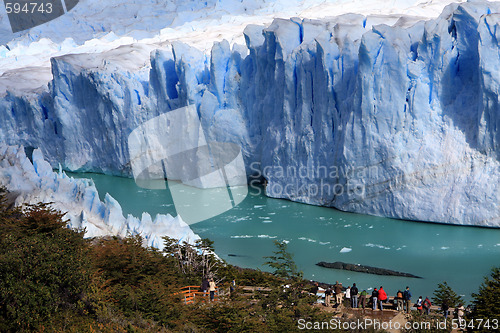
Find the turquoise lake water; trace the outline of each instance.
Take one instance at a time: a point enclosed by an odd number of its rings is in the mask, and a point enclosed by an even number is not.
[[[405,221],[341,212],[334,209],[301,204],[284,200],[267,198],[256,189],[250,189],[249,195],[236,207],[216,217],[191,225],[192,230],[203,238],[209,238],[214,241],[217,254],[228,262],[243,267],[265,269],[263,256],[271,255],[274,248],[273,240],[286,240],[299,269],[303,271],[306,278],[329,283],[341,282],[346,286],[355,282],[361,290],[383,286],[390,296],[408,285],[412,291],[414,298],[431,296],[439,282],[446,281],[459,294],[470,300],[470,294],[477,291],[478,287],[493,266],[500,266],[500,229],[455,226]],[[149,190],[138,187],[132,179],[95,174],[70,174],[71,176],[93,178],[102,200],[107,192],[120,202],[124,213],[139,216],[145,211],[153,215],[159,213],[177,215],[169,190]],[[314,265],[320,261],[334,262],[339,261],[374,266],[413,274],[424,278],[420,279],[382,276],[327,269]]]

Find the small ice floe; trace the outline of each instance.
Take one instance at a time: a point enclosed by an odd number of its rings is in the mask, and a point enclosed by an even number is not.
[[[500,243],[496,244],[493,246],[497,247],[500,247]]]
[[[371,229],[373,228],[373,225],[372,225],[367,228]]]
[[[476,247],[481,248],[483,247],[483,244],[480,244]]]
[[[340,251],[340,253],[347,253],[352,251],[352,250],[351,248],[343,247]]]
[[[290,243],[290,241],[288,240],[283,240],[282,242],[286,244]]]
[[[348,224],[344,225],[344,229],[345,228],[351,227],[351,224]]]
[[[254,205],[254,208],[260,208],[264,207],[264,205]]]
[[[259,235],[256,237],[261,238],[268,238],[273,239],[278,237],[276,236],[263,235]]]
[[[297,238],[300,240],[305,240],[307,241],[316,243],[317,242],[316,240],[304,237]]]
[[[450,248],[448,247],[443,246],[442,248],[441,246],[441,250],[447,250]]]
[[[330,244],[330,242],[319,242],[320,245],[326,245]]]
[[[231,236],[231,238],[237,238],[235,239],[242,238],[252,238],[255,236],[247,235],[233,235],[235,236]]]
[[[364,246],[369,247],[376,247],[382,249],[389,250],[390,248],[391,247],[382,246],[384,245],[377,244],[367,243],[369,244],[365,244]]]

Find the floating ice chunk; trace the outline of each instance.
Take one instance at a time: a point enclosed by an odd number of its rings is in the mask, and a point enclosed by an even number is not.
[[[389,250],[390,248],[391,247],[382,246],[384,245],[377,244],[367,243],[369,244],[365,244],[364,246],[369,247],[376,247],[382,249]]]
[[[352,248],[343,247],[339,252],[342,253],[347,253],[352,251]]]

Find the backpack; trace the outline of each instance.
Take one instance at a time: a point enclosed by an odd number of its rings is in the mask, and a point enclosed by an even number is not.
[[[399,299],[403,299],[403,293],[400,291],[398,291],[397,294],[397,298]]]
[[[403,294],[403,299],[405,300],[409,300],[409,294],[407,290],[405,290]]]

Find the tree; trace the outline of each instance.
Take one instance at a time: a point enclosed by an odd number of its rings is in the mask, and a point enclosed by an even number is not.
[[[223,261],[216,257],[213,246],[213,241],[206,239],[197,240],[194,245],[184,242],[165,236],[164,238],[163,236],[164,246],[163,252],[167,257],[174,258],[178,266],[180,272],[195,283],[198,283],[204,276],[213,276],[217,275],[220,268],[224,265]]]
[[[438,287],[434,292],[434,297],[432,297],[433,303],[438,306],[442,305],[446,301],[448,306],[453,308],[458,306],[460,304],[464,304],[463,298],[455,293],[452,288],[448,285],[446,281],[442,283],[438,283]]]
[[[483,282],[479,288],[479,293],[471,295],[474,299],[473,302],[472,317],[476,319],[482,319],[491,321],[496,319],[500,323],[500,267],[492,268],[491,278],[485,277]],[[485,331],[488,331],[488,327],[484,327]]]
[[[299,272],[295,263],[293,259],[293,255],[290,253],[288,251],[286,242],[282,242],[275,240],[274,243],[277,249],[277,250],[273,252],[276,255],[272,256],[267,256],[263,258],[269,260],[264,264],[274,269],[274,275],[283,278],[297,278],[301,279],[303,274],[301,271]]]
[[[88,310],[86,299],[93,273],[88,256],[88,243],[83,237],[83,232],[76,231],[66,228],[66,221],[62,220],[63,215],[43,204],[28,207],[22,215],[3,213],[0,219],[0,331],[38,330],[39,326],[52,321],[54,317],[67,311],[84,312]]]

